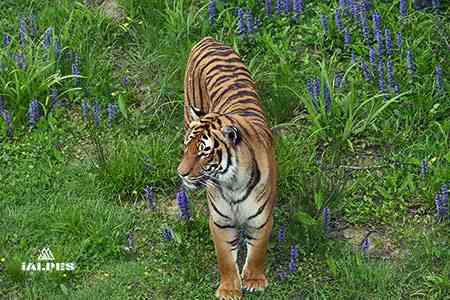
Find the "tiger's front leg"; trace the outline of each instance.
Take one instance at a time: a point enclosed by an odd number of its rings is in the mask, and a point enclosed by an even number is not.
[[[237,264],[237,255],[239,239],[238,233],[236,229],[233,225],[223,224],[214,221],[213,216],[209,216],[209,225],[216,251],[218,266],[220,274],[220,285],[216,292],[216,296],[220,299],[228,300],[235,299],[241,299],[242,295],[241,288],[241,281]]]
[[[268,245],[273,223],[273,217],[271,213],[264,225],[260,228],[254,229],[249,228],[247,233],[249,238],[247,245],[247,255],[245,264],[243,268],[242,275],[244,282],[244,289],[251,291],[263,290],[269,284],[265,274],[265,264],[267,253]]]

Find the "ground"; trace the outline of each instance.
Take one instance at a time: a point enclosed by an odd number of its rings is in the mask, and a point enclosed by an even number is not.
[[[216,1],[216,13],[208,1],[57,1],[43,0],[5,1],[0,4],[0,32],[11,36],[11,44],[0,47],[0,94],[12,118],[12,126],[0,117],[0,299],[213,299],[219,278],[207,220],[207,208],[204,192],[189,193],[191,220],[181,220],[175,197],[180,183],[175,171],[182,155],[183,123],[183,79],[186,60],[192,45],[208,34],[236,48],[253,74],[265,110],[274,129],[279,170],[279,192],[267,269],[270,286],[263,292],[245,295],[245,299],[450,299],[450,246],[448,212],[437,215],[435,198],[437,194],[444,198],[444,190],[450,179],[448,68],[448,4],[418,10],[412,1],[368,1],[369,41],[365,41],[361,21],[349,7],[339,8],[338,1],[306,1],[298,19],[295,12],[283,13],[267,17],[266,6],[256,1]],[[75,272],[22,272],[21,263],[37,262],[42,248],[49,246],[57,262],[76,262]],[[384,42],[389,28],[393,38],[393,53],[377,54],[377,64],[369,64],[369,47],[378,51],[372,16],[380,12]],[[38,99],[41,116],[33,129],[28,111],[31,99]],[[83,119],[83,102],[93,107],[98,102],[102,117],[97,127],[92,111]],[[259,21],[254,32],[239,34],[240,30],[248,31],[248,13],[250,9]],[[321,79],[320,90],[312,98],[308,91],[309,81]],[[20,46],[19,17],[23,17],[26,24],[25,46]],[[143,191],[147,185],[155,194],[156,208],[151,207]],[[109,127],[107,105],[116,104],[117,114]],[[245,28],[241,28],[235,12],[238,5],[243,9]],[[345,29],[340,30],[334,21],[336,8],[340,11]],[[300,253],[295,268],[290,268],[294,244]],[[47,27],[54,28],[49,47],[45,46]],[[59,91],[56,109],[52,109],[52,89]],[[25,70],[15,60],[21,52],[25,57]],[[363,59],[369,66],[369,80],[361,69]],[[321,15],[328,16],[328,31],[321,26]],[[389,61],[395,66],[394,79],[388,77]],[[380,90],[380,60],[382,69],[385,97]],[[403,46],[397,47],[396,32],[403,34]],[[344,31],[351,33],[351,43],[343,42]],[[174,235],[170,240],[163,234],[166,228]],[[285,228],[285,239],[279,239],[280,229]],[[406,16],[399,8],[406,2]],[[12,137],[7,137],[9,127],[14,129]],[[214,27],[208,14],[215,16]],[[443,210],[449,206],[442,200]]]

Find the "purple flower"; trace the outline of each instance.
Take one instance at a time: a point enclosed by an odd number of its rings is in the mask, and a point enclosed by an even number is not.
[[[72,74],[74,77],[75,86],[79,87],[80,85],[80,78],[79,80],[80,72],[78,66],[76,63],[73,63],[72,66]]]
[[[383,93],[385,92],[385,88],[384,71],[384,62],[382,58],[380,56],[378,63],[377,72],[378,70],[378,86],[381,93]]]
[[[155,195],[151,187],[149,186],[145,186],[144,189],[144,195],[145,199],[147,202],[149,208],[151,209],[155,209],[156,207]]]
[[[319,98],[321,93],[321,82],[320,78],[316,78],[314,82],[314,91],[316,98]]]
[[[112,128],[112,125],[114,121],[115,120],[117,115],[118,109],[117,105],[113,103],[109,103],[107,108],[108,118],[108,128]]]
[[[4,97],[0,95],[0,114],[2,114],[5,109],[5,103],[3,98]]]
[[[172,241],[173,239],[173,233],[171,229],[169,228],[164,228],[163,231],[163,239],[166,241]]]
[[[39,102],[35,99],[33,99],[30,104],[29,106],[28,113],[28,117],[30,128],[33,129],[35,128],[38,121],[40,117],[40,106]]]
[[[394,82],[393,85],[393,89],[396,94],[399,94],[400,92],[400,85],[396,82]]]
[[[147,174],[150,172],[151,168],[151,160],[149,156],[145,155],[143,161],[144,173]]]
[[[442,194],[441,200],[443,204],[447,206],[448,204],[448,197],[449,195],[448,186],[449,185],[445,184],[441,186],[441,196]]]
[[[335,22],[336,28],[340,31],[342,31],[343,26],[342,21],[342,20],[339,8],[337,8],[335,12]]]
[[[246,32],[246,27],[244,17],[244,12],[242,8],[238,8],[238,31],[239,35],[244,35]]]
[[[331,112],[331,107],[332,101],[329,88],[327,84],[324,84],[324,106],[326,114]]]
[[[364,79],[366,80],[364,81],[370,81],[371,79],[371,74],[369,70],[369,67],[364,59],[361,59],[361,67]]]
[[[1,113],[4,121],[7,127],[7,136],[11,139],[13,138],[13,134],[12,119],[10,113],[5,109],[3,109],[3,110]]]
[[[436,85],[439,92],[442,93],[444,90],[444,84],[442,76],[442,69],[441,65],[436,65],[435,71],[435,75]]]
[[[413,53],[411,49],[408,49],[407,52],[407,67],[410,74],[414,75],[416,70],[416,67],[414,61]]]
[[[48,50],[52,42],[54,29],[51,27],[49,27],[46,31],[44,35],[43,47]]]
[[[294,0],[294,8],[295,18],[298,20],[303,11],[304,6],[303,4],[303,0]]]
[[[351,60],[352,64],[355,64],[356,62],[356,55],[354,49],[352,49],[351,54]]]
[[[87,99],[84,99],[82,102],[81,109],[82,107],[82,115],[84,123],[86,124],[88,123],[89,115],[89,111],[90,107],[89,102]]]
[[[351,44],[351,35],[348,29],[347,28],[346,26],[344,29],[344,47],[348,48]]]
[[[425,159],[423,159],[420,164],[420,175],[421,177],[425,177],[427,175],[428,171],[428,161]]]
[[[360,4],[356,1],[352,1],[351,9],[353,18],[357,19],[356,18],[360,15]]]
[[[407,15],[407,0],[400,0],[400,14],[402,17],[406,17]]]
[[[374,29],[374,36],[381,35],[381,16],[378,11],[375,11],[372,16],[373,23]]]
[[[316,95],[315,87],[314,82],[313,80],[308,80],[307,83],[307,89],[308,93],[311,98],[313,105],[314,108],[317,112],[318,108],[318,101]],[[319,87],[319,94],[320,92],[320,85]]]
[[[290,13],[291,9],[291,5],[290,0],[284,0],[283,8],[284,10],[284,12],[287,16]]]
[[[288,276],[288,273],[285,271],[281,271],[277,272],[278,277],[280,281],[284,281]]]
[[[283,225],[281,225],[278,233],[278,243],[281,244],[285,242],[286,238],[285,226]]]
[[[249,11],[247,15],[247,32],[250,34],[254,33],[255,29],[255,26],[254,19],[253,15],[251,11]]]
[[[294,243],[291,247],[290,255],[289,272],[293,273],[297,271],[298,267],[298,250],[296,245]]]
[[[29,17],[29,22],[31,30],[31,36],[32,38],[36,37],[37,33],[37,24],[36,17],[37,16],[33,15]]]
[[[448,216],[448,199],[447,197],[447,202],[444,202],[443,195],[439,192],[438,191],[435,195],[435,204],[437,212],[437,216],[439,220],[441,220]]]
[[[371,65],[375,65],[376,63],[375,52],[374,48],[370,48],[369,53],[369,60]]]
[[[441,5],[441,1],[439,0],[432,0],[432,3],[433,9],[439,9]]]
[[[25,70],[27,66],[25,61],[25,57],[23,53],[20,52],[16,54],[15,57],[16,64],[19,69]]]
[[[19,20],[19,44],[21,48],[23,48],[25,47],[25,43],[26,33],[27,32],[26,28],[26,24],[25,19],[24,17],[20,17]]]
[[[385,28],[385,35],[386,51],[388,56],[391,57],[393,54],[392,39],[391,35],[391,31],[387,28]]]
[[[93,106],[93,113],[94,123],[95,127],[99,127],[100,126],[101,118],[101,107],[97,100],[95,100]]]
[[[216,2],[215,0],[211,0],[209,1],[208,10],[209,19],[211,26],[211,27],[215,27],[216,23],[216,12],[217,14],[216,7]]]
[[[177,191],[176,197],[177,203],[179,207],[180,211],[180,215],[183,220],[189,220],[191,217],[189,206],[189,202],[187,194],[183,188],[182,187],[178,193]]]
[[[50,112],[54,111],[57,105],[58,99],[58,93],[57,89],[52,89],[52,92],[50,96],[51,100],[51,102],[49,112]]]
[[[364,13],[362,13],[361,16],[361,23],[363,38],[366,43],[369,43],[370,39],[369,32],[370,31],[368,22],[367,15]]]
[[[325,207],[323,210],[323,224],[325,233],[328,234],[330,230],[330,212],[328,207]]]
[[[129,79],[128,75],[125,75],[122,79],[122,83],[125,87],[129,85]]]
[[[325,34],[326,35],[327,35],[329,30],[328,21],[328,17],[326,15],[322,14],[321,13],[320,18],[321,25]]]
[[[271,17],[273,13],[272,8],[272,0],[267,0],[265,1],[266,15],[269,17]]]
[[[371,3],[367,0],[362,0],[362,8],[363,8],[365,13],[368,13],[372,8],[372,7]]]
[[[7,48],[6,47],[11,43],[11,37],[6,33],[4,33],[3,38],[3,47]]]
[[[284,0],[277,0],[275,6],[275,13],[276,15],[280,15],[282,10],[283,3],[282,1]]]
[[[370,245],[369,240],[367,237],[362,241],[361,245],[361,249],[364,255],[365,256],[366,256],[367,258]]]
[[[394,66],[392,60],[388,59],[387,62],[387,76],[388,84],[392,87],[394,87]]]
[[[346,8],[347,4],[347,1],[345,0],[339,0],[339,7],[343,9]]]
[[[339,72],[335,74],[335,87],[337,88],[341,88],[343,84],[343,80],[344,74],[341,72]]]
[[[396,38],[398,51],[399,49],[400,51],[403,45],[403,39],[402,34],[401,32],[397,32]]]

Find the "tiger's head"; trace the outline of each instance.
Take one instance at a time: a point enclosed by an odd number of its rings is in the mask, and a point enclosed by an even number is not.
[[[200,119],[191,122],[185,136],[184,143],[184,151],[182,160],[177,169],[178,174],[181,178],[184,186],[190,189],[195,189],[209,185],[221,185],[233,178],[237,167],[237,161],[236,159],[239,145],[241,141],[241,135],[239,130],[234,124],[227,124],[218,115],[212,114],[208,114]]]

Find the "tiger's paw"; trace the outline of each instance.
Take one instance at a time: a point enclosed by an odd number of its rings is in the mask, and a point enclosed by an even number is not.
[[[242,293],[240,289],[228,289],[220,287],[219,287],[216,292],[216,297],[221,300],[238,300],[242,298]]]
[[[268,281],[265,275],[263,274],[255,275],[251,276],[247,275],[244,272],[244,281],[243,288],[248,291],[252,292],[257,291],[261,291],[265,289],[268,285]]]

